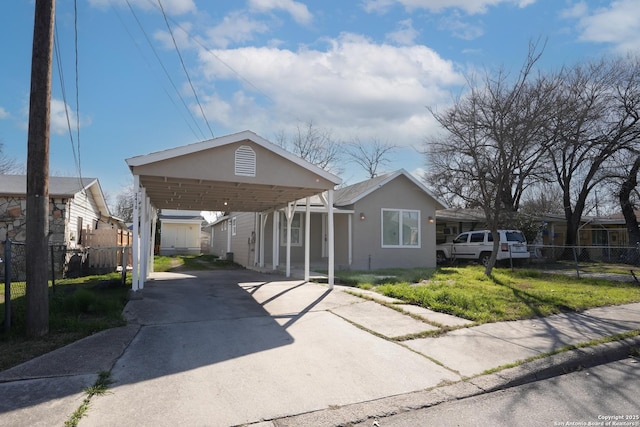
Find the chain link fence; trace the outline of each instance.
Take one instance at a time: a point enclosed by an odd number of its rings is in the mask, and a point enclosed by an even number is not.
[[[86,248],[77,249],[58,244],[50,244],[48,255],[48,274],[52,292],[56,291],[56,280],[67,278],[74,278],[97,274],[104,274],[117,271],[122,273],[122,281],[125,282],[127,269],[132,265],[131,250],[129,246]],[[28,262],[25,243],[8,240],[0,243],[0,284],[2,288],[0,295],[0,305],[3,309],[4,315],[4,331],[6,332],[10,329],[12,314],[12,303],[24,298],[26,294],[26,270]]]
[[[596,263],[627,264],[627,265],[640,266],[640,248],[636,246],[560,246],[537,245],[529,245],[530,259],[530,264],[538,264],[542,266],[552,266],[559,263],[573,263],[577,264]]]

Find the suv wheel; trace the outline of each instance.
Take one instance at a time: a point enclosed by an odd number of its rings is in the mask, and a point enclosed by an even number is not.
[[[436,256],[436,260],[437,264],[442,264],[446,262],[447,260],[447,259],[443,251],[437,251]]]
[[[490,258],[491,256],[491,252],[483,252],[480,254],[479,261],[482,265],[486,267],[489,263]]]

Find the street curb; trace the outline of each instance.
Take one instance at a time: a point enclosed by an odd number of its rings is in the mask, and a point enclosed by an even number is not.
[[[467,379],[453,384],[440,386],[429,390],[415,392],[359,403],[260,422],[251,426],[257,427],[272,426],[276,427],[321,426],[352,426],[363,422],[430,407],[443,403],[462,399],[550,378],[586,368],[613,362],[628,357],[632,348],[640,348],[640,335],[632,338],[567,351],[539,359],[497,372]]]

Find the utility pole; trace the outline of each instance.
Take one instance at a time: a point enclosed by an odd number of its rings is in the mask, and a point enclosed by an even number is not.
[[[27,335],[32,337],[46,335],[49,331],[48,267],[49,201],[49,150],[53,36],[55,11],[55,0],[36,0],[35,5],[34,27],[28,135],[27,177],[26,232],[26,321]]]

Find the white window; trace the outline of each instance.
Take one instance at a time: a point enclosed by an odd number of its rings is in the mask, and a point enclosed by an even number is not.
[[[291,246],[302,246],[302,213],[294,213],[291,224]],[[280,246],[286,246],[287,242],[287,221],[285,213],[281,213],[281,218],[279,222],[280,234]]]
[[[381,226],[382,234],[382,247],[393,248],[420,248],[420,211],[414,210],[388,209],[382,209],[382,222]]]
[[[231,220],[231,230],[232,236],[235,236],[236,234],[237,228],[237,224],[236,217],[233,217]]]

